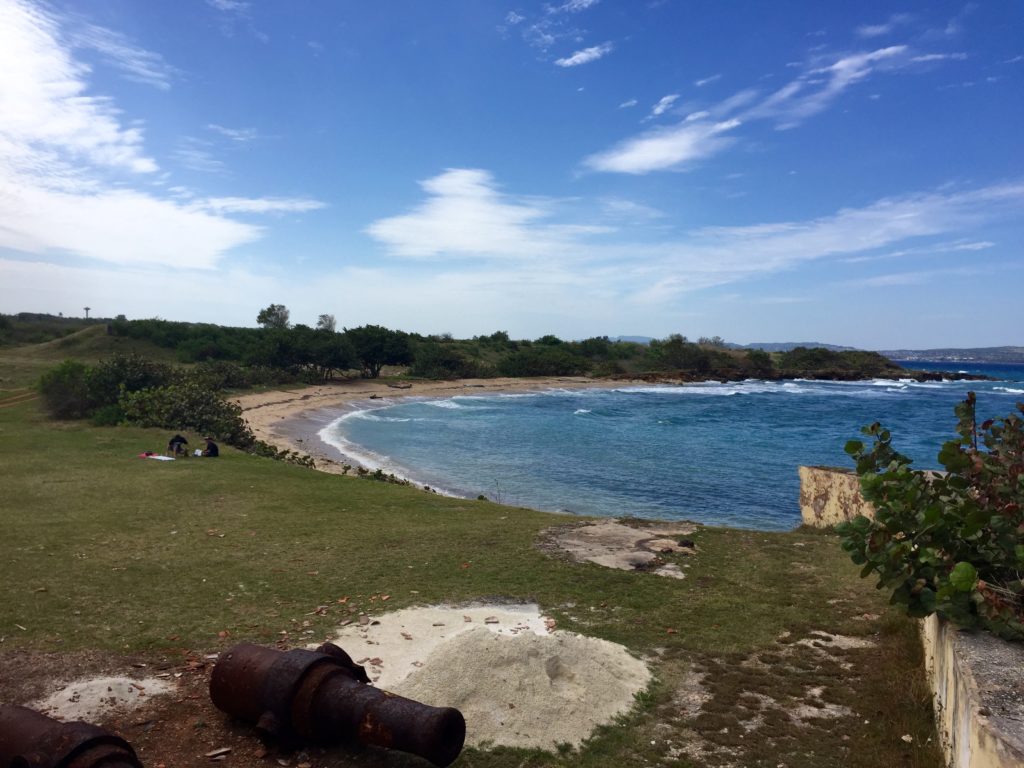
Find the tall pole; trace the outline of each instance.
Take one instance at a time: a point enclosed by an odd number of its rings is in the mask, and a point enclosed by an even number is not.
[[[91,308],[87,306],[84,308],[86,314],[86,318],[87,320],[89,316],[88,314]]]

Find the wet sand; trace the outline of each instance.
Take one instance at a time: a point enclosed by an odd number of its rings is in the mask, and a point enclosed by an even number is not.
[[[380,407],[401,397],[444,398],[467,394],[529,392],[562,388],[569,389],[617,387],[627,383],[622,381],[604,381],[581,377],[468,379],[445,381],[388,382],[368,379],[356,379],[241,396],[234,400],[243,408],[243,415],[256,437],[280,449],[294,450],[312,457],[318,470],[342,475],[345,465],[360,466],[360,462],[320,439],[317,433],[348,410],[359,410],[369,407]]]

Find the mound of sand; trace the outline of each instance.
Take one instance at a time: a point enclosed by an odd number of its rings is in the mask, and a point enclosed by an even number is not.
[[[541,615],[536,605],[514,606],[479,605],[467,607],[435,607],[408,609],[376,618],[372,624],[345,626],[334,640],[362,664],[379,687],[434,706],[453,706],[461,710],[467,721],[466,745],[500,745],[553,749],[562,742],[578,746],[598,726],[631,709],[635,694],[648,686],[652,676],[645,663],[631,656],[622,645],[553,629],[553,623]]]
[[[146,702],[147,697],[169,693],[175,688],[171,682],[158,678],[134,679],[123,677],[101,677],[76,681],[66,685],[49,696],[27,705],[61,721],[83,720],[95,723],[112,711],[129,711],[139,707]]]

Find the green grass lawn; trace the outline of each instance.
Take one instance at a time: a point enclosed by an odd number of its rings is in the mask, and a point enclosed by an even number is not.
[[[770,533],[701,527],[694,536],[699,554],[678,560],[688,575],[683,581],[580,564],[547,554],[534,545],[544,530],[576,519],[486,502],[450,499],[407,487],[326,474],[222,448],[221,458],[157,462],[136,457],[144,450],[163,451],[168,432],[50,422],[33,401],[0,408],[0,670],[14,651],[135,653],[184,648],[213,652],[241,640],[301,644],[326,637],[351,609],[373,613],[418,604],[480,600],[535,601],[558,620],[557,626],[618,642],[651,661],[658,680],[624,723],[604,729],[579,753],[554,755],[516,750],[466,751],[459,766],[627,765],[860,766],[940,766],[914,624],[889,612],[883,596],[859,577],[832,535],[815,532]],[[870,639],[875,648],[843,650],[815,640],[814,630]],[[784,711],[807,701],[810,689],[823,714],[796,726]],[[682,704],[697,678],[704,705],[697,710]],[[690,742],[707,746],[698,756],[679,757],[677,747]],[[827,720],[828,705],[848,707],[850,714]]]

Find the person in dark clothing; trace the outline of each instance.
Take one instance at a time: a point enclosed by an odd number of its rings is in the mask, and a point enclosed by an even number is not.
[[[206,443],[206,447],[203,451],[202,455],[205,457],[219,457],[219,448],[210,436],[204,438]]]
[[[167,448],[167,453],[172,456],[187,455],[187,450],[185,447],[188,443],[187,439],[179,434],[177,434],[169,440]]]

